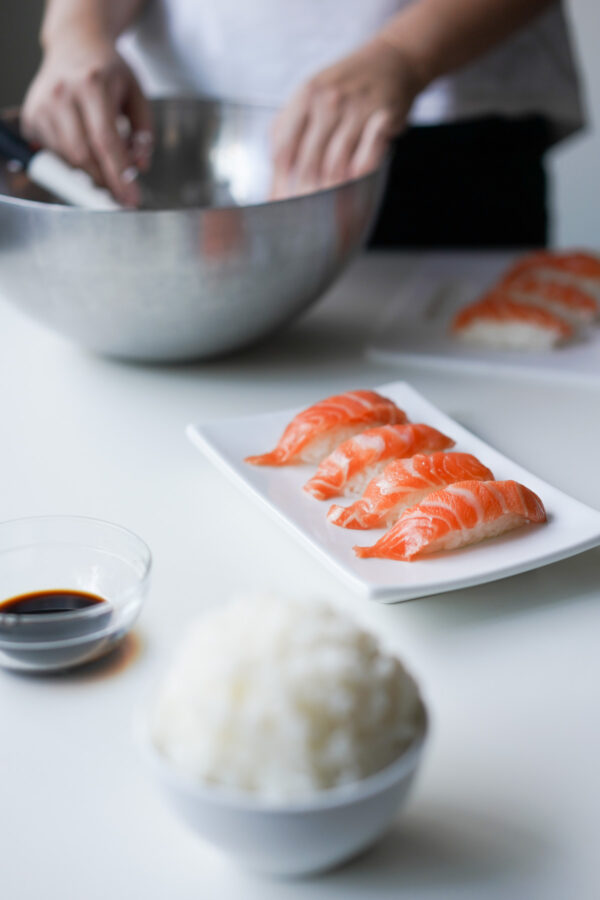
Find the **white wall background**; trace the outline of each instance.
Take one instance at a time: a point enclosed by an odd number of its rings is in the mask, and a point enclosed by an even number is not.
[[[573,34],[581,63],[581,69],[586,91],[589,124],[586,132],[573,138],[557,148],[551,155],[550,168],[553,178],[554,242],[560,246],[579,245],[600,248],[600,55],[598,44],[600,37],[600,0],[567,0],[566,7],[571,17]]]
[[[600,0],[563,0],[571,18],[574,41],[578,51],[586,89],[589,124],[586,132],[571,139],[553,152],[550,161],[550,169],[553,179],[552,203],[554,211],[554,242],[560,246],[581,245],[600,248],[600,53],[598,46],[600,35]],[[0,0],[0,106],[18,103],[36,66],[38,57],[37,35],[43,0]]]

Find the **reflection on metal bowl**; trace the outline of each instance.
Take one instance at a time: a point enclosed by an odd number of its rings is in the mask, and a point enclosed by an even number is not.
[[[55,203],[22,174],[0,164],[0,293],[25,312],[78,343],[103,354],[138,360],[172,360],[207,357],[228,352],[269,334],[299,314],[322,295],[362,245],[375,214],[384,179],[382,170],[330,189],[274,201],[269,200],[271,173],[269,145],[270,110],[194,99],[155,100],[156,147],[151,170],[141,181],[143,204],[139,210],[104,212],[76,209]]]

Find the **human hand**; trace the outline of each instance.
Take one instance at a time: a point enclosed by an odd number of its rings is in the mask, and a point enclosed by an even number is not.
[[[22,112],[22,129],[25,137],[54,151],[72,165],[86,170],[99,185],[108,187],[118,201],[130,207],[139,203],[139,190],[135,182],[136,173],[149,165],[152,137],[152,125],[149,105],[130,69],[111,43],[102,39],[86,40],[78,39],[60,43],[47,49],[41,66],[26,96]],[[119,116],[125,116],[130,122],[130,137],[124,137],[118,127]]]
[[[311,190],[365,174],[375,168],[383,158],[390,139],[403,129],[412,103],[421,87],[404,54],[384,37],[378,36],[357,51],[316,75],[301,88],[277,116],[273,130],[273,151],[275,171],[273,194],[277,197],[293,191]]]

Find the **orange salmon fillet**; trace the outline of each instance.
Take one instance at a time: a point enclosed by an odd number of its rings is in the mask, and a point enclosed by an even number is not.
[[[564,319],[546,309],[514,299],[503,290],[497,290],[486,295],[481,299],[465,307],[457,313],[452,325],[453,331],[459,333],[466,330],[473,324],[482,320],[500,325],[512,322],[531,325],[542,330],[551,332],[558,340],[565,340],[573,336],[574,332],[573,327]]]
[[[351,529],[367,529],[387,527],[393,524],[405,509],[418,503],[434,491],[454,483],[469,480],[493,480],[493,473],[471,454],[451,452],[437,452],[430,455],[416,455],[408,459],[397,459],[387,465],[381,474],[369,483],[362,498],[347,507],[332,505],[327,516],[329,521],[339,526]]]
[[[568,274],[580,278],[600,282],[600,258],[588,252],[582,251],[569,251],[563,252],[540,251],[527,255],[518,260],[507,273],[507,277],[512,277],[539,269],[551,269],[558,273]]]
[[[406,422],[406,414],[390,400],[371,390],[357,390],[327,398],[301,412],[289,423],[274,450],[263,454],[247,457],[245,461],[253,465],[280,466],[298,463],[318,463],[333,450],[338,443],[367,428],[379,425],[402,423]]]
[[[600,305],[593,295],[588,291],[576,284],[539,277],[534,273],[525,273],[505,279],[501,286],[516,299],[539,306],[575,322],[589,322],[596,318],[600,309]]]
[[[411,456],[416,453],[445,449],[455,445],[453,440],[435,429],[423,424],[403,424],[401,425],[389,425],[367,430],[345,441],[321,462],[316,473],[304,486],[304,490],[321,500],[352,492],[366,484],[377,472],[382,470],[390,459]]]
[[[409,561],[428,553],[456,548],[498,535],[528,523],[543,523],[546,519],[544,507],[539,497],[526,487],[514,481],[475,481],[471,480],[457,483],[431,494],[421,503],[406,510],[388,532],[371,547],[354,547],[356,555],[363,558],[373,557]]]

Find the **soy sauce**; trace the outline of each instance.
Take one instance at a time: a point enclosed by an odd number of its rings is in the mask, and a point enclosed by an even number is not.
[[[3,653],[29,668],[56,669],[78,664],[96,656],[115,641],[116,635],[111,633],[109,628],[114,611],[112,605],[99,595],[84,591],[64,589],[52,589],[18,595],[0,602],[0,644]]]
[[[92,593],[73,590],[49,590],[27,593],[13,597],[0,603],[0,614],[30,615],[73,612],[106,603],[105,599]]]

